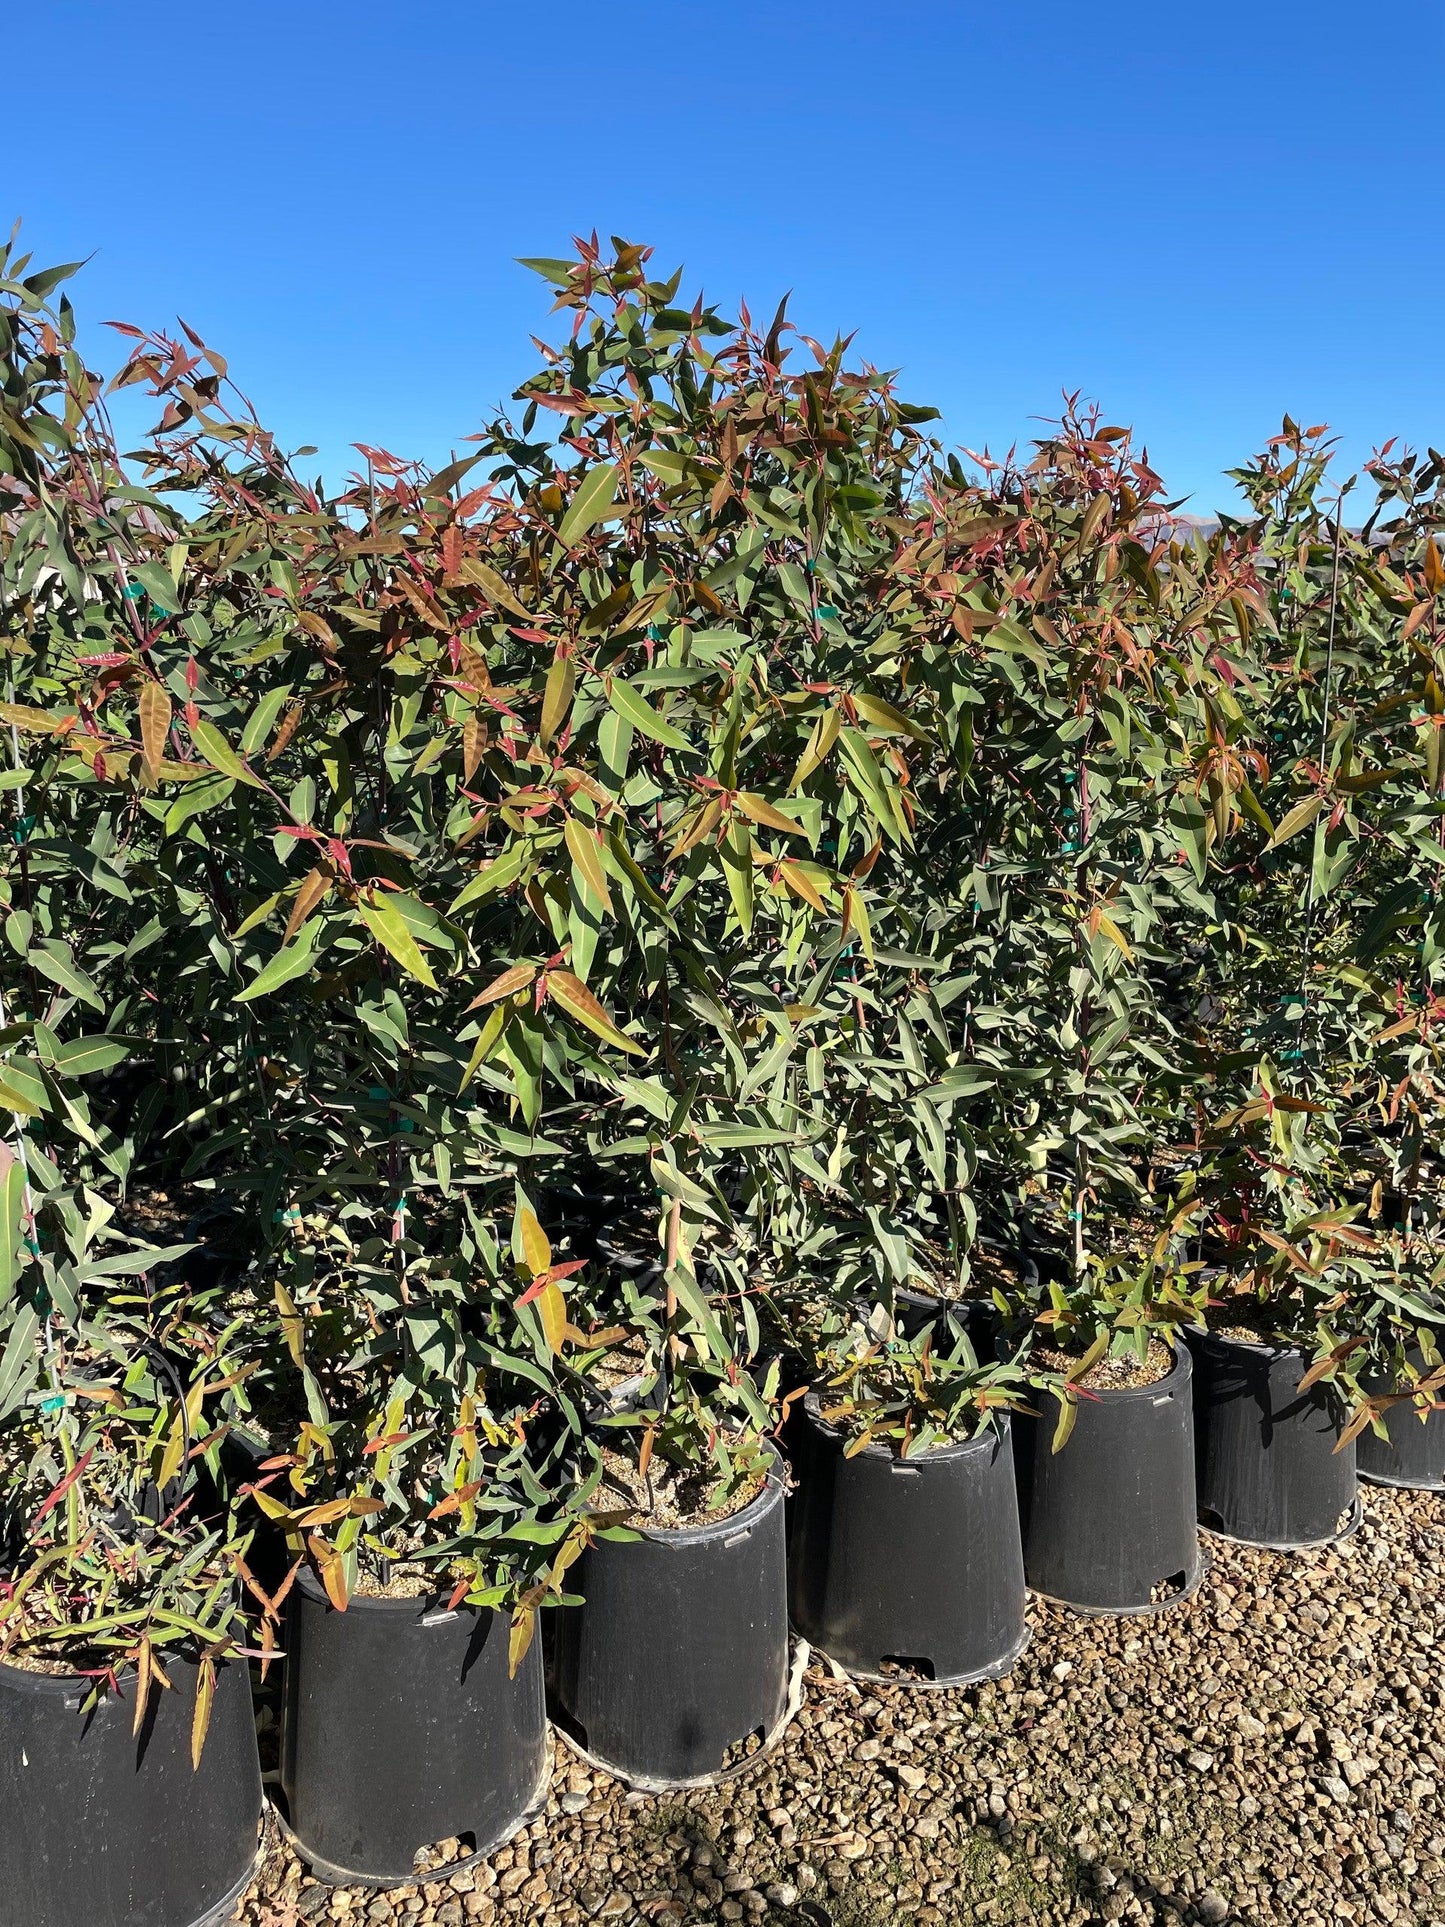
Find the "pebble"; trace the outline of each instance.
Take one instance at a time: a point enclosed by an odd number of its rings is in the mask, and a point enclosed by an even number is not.
[[[841,1681],[822,1663],[809,1668],[806,1701],[779,1749],[727,1784],[658,1798],[631,1793],[560,1751],[547,1815],[478,1867],[394,1889],[330,1888],[313,1881],[275,1831],[259,1874],[232,1919],[248,1927],[549,1927],[800,1926],[806,1917],[868,1927],[1093,1927],[1116,1920],[1128,1927],[1445,1927],[1445,1670],[1445,1499],[1367,1489],[1364,1524],[1348,1545],[1291,1559],[1212,1542],[1214,1568],[1192,1601],[1151,1619],[1087,1621],[1033,1601],[1034,1643],[1007,1678],[968,1689],[924,1692]]]

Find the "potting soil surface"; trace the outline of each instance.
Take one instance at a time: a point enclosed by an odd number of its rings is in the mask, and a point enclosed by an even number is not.
[[[1160,1340],[1151,1338],[1145,1359],[1141,1362],[1133,1353],[1123,1356],[1107,1355],[1099,1359],[1076,1383],[1085,1389],[1106,1390],[1127,1389],[1160,1382],[1172,1372],[1176,1361],[1172,1350]],[[1036,1345],[1032,1355],[1033,1362],[1066,1375],[1077,1367],[1081,1354]]]
[[[1189,1603],[1153,1618],[1085,1620],[1030,1602],[1034,1642],[1005,1681],[943,1693],[850,1684],[813,1663],[805,1703],[780,1748],[728,1786],[663,1798],[633,1794],[560,1749],[547,1814],[479,1869],[385,1892],[318,1886],[278,1841],[234,1918],[250,1927],[297,1927],[308,1920],[513,1927],[743,1922],[788,1927],[891,1927],[893,1922],[1248,1923],[1253,1927],[1332,1927],[1336,1922],[1445,1927],[1445,1499],[1365,1488],[1363,1528],[1343,1546],[1284,1557],[1212,1542],[1213,1568]]]

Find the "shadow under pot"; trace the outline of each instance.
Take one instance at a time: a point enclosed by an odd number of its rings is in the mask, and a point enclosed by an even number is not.
[[[1082,1388],[1073,1429],[1058,1453],[1052,1446],[1061,1403],[1053,1393],[1039,1394],[1040,1418],[1015,1415],[1013,1428],[1027,1583],[1041,1597],[1091,1615],[1128,1615],[1160,1610],[1191,1595],[1204,1572],[1195,1514],[1195,1480],[1191,1358],[1181,1345],[1165,1378],[1139,1386]]]
[[[1437,1393],[1435,1408],[1423,1414],[1411,1397],[1387,1409],[1382,1418],[1389,1437],[1380,1439],[1369,1426],[1355,1440],[1358,1477],[1372,1484],[1418,1490],[1445,1491],[1445,1403]],[[1416,1352],[1413,1361],[1418,1370],[1425,1370],[1423,1356]]]
[[[1354,1443],[1336,1451],[1346,1418],[1335,1389],[1321,1381],[1302,1393],[1299,1384],[1310,1364],[1303,1350],[1192,1328],[1186,1335],[1197,1368],[1196,1418],[1199,1520],[1207,1528],[1240,1543],[1284,1551],[1331,1543],[1352,1531],[1360,1519]]]
[[[344,1613],[336,1611],[312,1573],[302,1570],[293,1589],[287,1629],[281,1776],[289,1825],[302,1857],[326,1881],[387,1885],[412,1880],[418,1855],[442,1841],[460,1840],[469,1859],[494,1851],[530,1816],[548,1781],[548,1757],[541,1655],[535,1639],[514,1678],[509,1677],[509,1617],[503,1612],[463,1607],[451,1612],[429,1600],[354,1597]],[[445,1879],[458,1868],[454,1862],[423,1877]]]
[[[153,1686],[139,1733],[134,1733],[135,1675],[123,1674],[124,1696],[109,1692],[88,1712],[82,1710],[95,1682],[85,1677],[39,1674],[0,1663],[0,1916],[23,1927],[188,1927],[226,1919],[253,1875],[259,1848],[262,1788],[248,1670],[243,1661],[221,1662],[199,1767],[192,1765],[191,1742],[198,1667],[178,1654],[165,1660],[173,1691]]]
[[[596,1539],[570,1571],[569,1585],[585,1602],[551,1615],[551,1673],[557,1723],[590,1757],[625,1781],[657,1790],[706,1783],[770,1741],[786,1712],[788,1684],[784,1483],[776,1454],[763,1491],[733,1515],[697,1527],[646,1528],[636,1540]]]
[[[904,1459],[880,1444],[845,1458],[845,1437],[821,1417],[818,1396],[808,1395],[798,1439],[798,1483],[791,1526],[789,1573],[791,1618],[798,1632],[858,1678],[958,1686],[1004,1674],[1027,1645],[1024,1575],[1008,1416],[977,1438]]]

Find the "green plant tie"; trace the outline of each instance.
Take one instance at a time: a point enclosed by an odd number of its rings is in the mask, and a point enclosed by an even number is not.
[[[136,603],[146,594],[143,585],[134,582],[124,586],[123,593],[124,598]]]
[[[17,847],[23,846],[28,839],[29,833],[34,827],[36,819],[33,814],[21,816],[12,832],[12,839]]]
[[[68,1402],[66,1394],[62,1393],[47,1398],[41,1401],[41,1411],[48,1414],[64,1410]]]
[[[658,642],[665,640],[665,631],[662,626],[654,623],[648,623],[646,630],[646,635],[649,641]]]
[[[838,610],[832,605],[819,603],[818,608],[818,616],[824,620],[837,620]]]

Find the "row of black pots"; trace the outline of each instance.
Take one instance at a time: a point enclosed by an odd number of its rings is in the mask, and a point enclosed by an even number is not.
[[[535,1641],[512,1678],[507,1614],[358,1596],[341,1614],[307,1573],[300,1574],[288,1604],[280,1788],[282,1814],[300,1853],[323,1879],[385,1885],[416,1878],[417,1854],[441,1841],[460,1841],[468,1858],[490,1854],[537,1810],[549,1775],[543,1648]],[[133,1733],[134,1677],[86,1710],[92,1682],[0,1667],[0,1923],[19,1927],[192,1927],[224,1918],[254,1872],[263,1791],[248,1671],[240,1661],[220,1664],[206,1745],[193,1772],[190,1749],[196,1666],[171,1663],[175,1691],[152,1690],[139,1731]],[[634,1784],[671,1787],[708,1782],[771,1740],[785,1719],[789,1692],[782,1464],[777,1463],[762,1493],[729,1519],[625,1542],[597,1541],[573,1570],[586,1604],[547,1616],[553,1713],[560,1730],[592,1758]]]
[[[1090,1612],[1144,1612],[1189,1592],[1201,1573],[1196,1518],[1248,1543],[1281,1547],[1326,1541],[1350,1525],[1356,1472],[1328,1386],[1301,1392],[1302,1355],[1198,1332],[1161,1382],[1082,1399],[1066,1448],[1052,1452],[1054,1410],[909,1462],[875,1447],[850,1457],[810,1400],[795,1442],[798,1484],[787,1544],[781,1471],[735,1516],[698,1528],[593,1544],[574,1571],[585,1604],[547,1616],[552,1715],[561,1731],[590,1758],[638,1786],[673,1787],[714,1779],[770,1740],[787,1715],[789,1605],[796,1630],[856,1674],[953,1684],[1005,1672],[1026,1641],[1025,1586]],[[487,1854],[530,1816],[546,1782],[547,1734],[543,1655],[537,1644],[510,1678],[506,1615],[358,1597],[342,1615],[304,1575],[290,1598],[280,1780],[286,1818],[302,1854],[325,1877],[383,1884],[410,1879],[418,1851],[446,1839]],[[0,1919],[31,1927],[186,1927],[221,1916],[249,1877],[257,1850],[261,1789],[247,1672],[235,1662],[220,1667],[209,1736],[196,1773],[189,1758],[192,1691],[176,1666],[176,1692],[153,1692],[138,1734],[132,1734],[133,1699],[109,1695],[82,1712],[90,1683],[0,1669]]]
[[[1340,1444],[1345,1416],[1328,1384],[1299,1389],[1308,1364],[1302,1352],[1201,1332],[1190,1333],[1167,1377],[1153,1384],[1082,1396],[1065,1449],[1052,1450],[1058,1401],[970,1442],[902,1461],[882,1445],[845,1457],[843,1440],[808,1399],[792,1440],[798,1472],[789,1561],[791,1615],[799,1632],[857,1676],[959,1685],[1006,1672],[1026,1640],[1025,1589],[1090,1614],[1153,1612],[1191,1594],[1203,1573],[1198,1524],[1248,1544],[1282,1551],[1329,1543],[1350,1531],[1359,1518],[1355,1448]],[[1400,1406],[1391,1410],[1392,1453],[1397,1432],[1412,1473],[1445,1471],[1445,1414],[1432,1414],[1428,1425]]]

